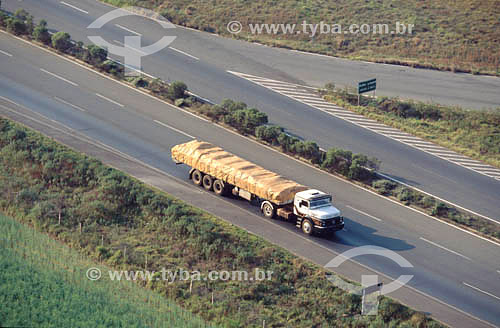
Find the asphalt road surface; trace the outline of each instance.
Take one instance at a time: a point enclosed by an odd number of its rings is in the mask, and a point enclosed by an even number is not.
[[[86,29],[94,20],[113,8],[93,0],[72,1],[34,0],[15,1],[9,0],[2,4],[4,8],[12,11],[20,7],[26,8],[38,19],[48,19],[49,28],[69,32],[74,39],[88,41],[87,36],[96,34],[119,46],[126,35],[142,34],[143,45],[152,44],[166,34],[178,36],[176,40],[167,48],[153,55],[143,58],[143,71],[168,81],[179,80],[186,82],[191,91],[214,102],[227,98],[243,101],[266,112],[271,122],[286,127],[290,133],[315,141],[323,148],[338,147],[380,158],[382,162],[381,172],[398,180],[500,222],[500,182],[494,179],[451,163],[332,116],[228,73],[227,70],[238,71],[272,78],[316,85],[332,80],[338,83],[372,77],[378,77],[381,88],[378,94],[392,93],[415,98],[421,97],[443,102],[438,96],[442,94],[454,99],[461,98],[480,107],[500,104],[500,79],[411,69],[397,66],[370,64],[305,55],[284,50],[255,45],[181,28],[167,30],[151,20],[135,16],[123,17],[112,21],[98,30]]]
[[[500,265],[498,259],[499,245],[448,225],[292,159],[249,140],[127,87],[2,33],[0,37],[0,114],[22,121],[28,119],[39,124],[43,121],[48,132],[60,137],[63,133],[50,125],[63,125],[72,131],[71,135],[81,135],[92,139],[155,168],[156,174],[168,175],[170,183],[162,184],[163,189],[219,215],[225,219],[315,262],[323,265],[339,253],[358,246],[375,245],[395,251],[412,263],[413,268],[401,268],[393,262],[379,256],[362,256],[356,259],[358,263],[384,274],[380,279],[395,278],[402,274],[414,275],[407,288],[400,289],[390,295],[456,327],[489,326],[482,320],[500,326]],[[217,200],[214,196],[200,189],[186,187],[188,167],[175,165],[171,160],[169,150],[175,144],[188,141],[194,138],[209,141],[262,166],[299,182],[333,194],[335,205],[341,209],[346,219],[346,230],[338,232],[333,239],[306,238],[291,224],[279,221],[268,221],[258,216],[258,209],[243,201],[234,199]],[[360,269],[340,269],[336,271],[359,281]],[[118,161],[116,165],[134,174],[134,165]],[[160,178],[152,174],[146,177],[152,184],[159,183]]]

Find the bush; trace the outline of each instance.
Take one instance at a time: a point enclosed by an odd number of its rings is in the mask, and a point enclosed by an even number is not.
[[[325,158],[321,164],[321,167],[331,172],[335,171],[345,176],[347,176],[349,172],[349,169],[351,165],[352,156],[352,152],[334,148],[332,148],[327,151]]]
[[[88,49],[89,55],[89,63],[93,65],[98,66],[102,65],[103,62],[106,61],[108,55],[108,51],[105,49],[95,45],[89,45],[87,49]]]
[[[42,20],[41,20],[39,24],[35,28],[32,34],[33,38],[37,41],[41,42],[47,45],[51,42],[51,37],[46,26],[47,25],[46,21]]]
[[[389,195],[391,191],[395,188],[396,188],[397,184],[396,183],[389,180],[383,179],[379,180],[377,180],[372,183],[372,187],[374,187],[380,194],[385,195]]]
[[[255,129],[259,126],[268,123],[268,118],[265,113],[261,112],[254,108],[247,109],[237,110],[224,116],[224,122],[236,128],[240,133],[255,135]]]
[[[168,88],[167,92],[167,96],[170,100],[174,100],[185,97],[185,93],[187,89],[187,85],[183,82],[179,81],[174,81]]]
[[[410,203],[415,201],[415,195],[413,191],[413,190],[410,189],[405,187],[403,188],[401,188],[397,194],[397,198],[406,205],[409,205]]]
[[[8,19],[7,20],[7,30],[12,33],[16,35],[20,35],[27,34],[28,29],[26,24],[21,20],[18,18],[12,17]]]
[[[436,216],[445,216],[447,213],[449,209],[449,208],[446,204],[442,202],[438,202],[433,209],[431,213],[431,215]]]
[[[56,50],[62,51],[60,52],[65,52],[72,47],[71,38],[69,34],[65,32],[58,32],[54,34],[51,36],[52,45]]]
[[[117,63],[111,60],[106,60],[101,66],[102,69],[111,74],[117,76],[122,76],[124,71],[124,69],[123,65]]]

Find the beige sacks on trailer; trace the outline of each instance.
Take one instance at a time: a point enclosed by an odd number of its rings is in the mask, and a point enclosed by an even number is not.
[[[195,140],[186,143],[177,145],[171,149],[172,159],[178,163],[183,163],[223,181],[247,191],[259,197],[270,201],[276,204],[281,205],[293,202],[294,195],[298,192],[309,189],[291,180],[288,180],[275,173],[269,171],[248,161],[244,160],[209,143]]]

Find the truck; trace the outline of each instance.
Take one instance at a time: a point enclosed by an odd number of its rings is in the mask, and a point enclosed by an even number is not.
[[[344,219],[338,209],[332,205],[332,196],[316,189],[312,189],[290,180],[226,151],[219,147],[204,141],[192,140],[192,141],[174,146],[171,150],[172,160],[177,164],[184,164],[190,166],[189,178],[195,185],[200,186],[221,196],[232,194],[259,205],[262,214],[269,219],[279,217],[292,222],[307,235],[318,234],[332,234],[344,228]]]

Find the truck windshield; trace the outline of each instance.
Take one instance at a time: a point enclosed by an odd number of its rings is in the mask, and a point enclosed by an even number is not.
[[[331,203],[331,198],[329,195],[328,197],[324,197],[310,200],[310,208],[316,208],[320,207],[329,206]]]

